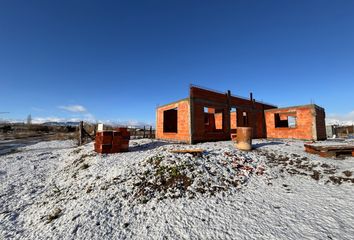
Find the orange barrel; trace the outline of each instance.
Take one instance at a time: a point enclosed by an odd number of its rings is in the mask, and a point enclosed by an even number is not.
[[[252,150],[252,128],[250,127],[237,127],[236,146],[239,150],[243,150],[248,151]]]

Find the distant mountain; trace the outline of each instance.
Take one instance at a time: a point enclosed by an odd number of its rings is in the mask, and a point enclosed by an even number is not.
[[[42,125],[49,126],[79,126],[79,122],[44,122],[46,123],[42,123]]]
[[[326,125],[332,125],[347,126],[354,125],[354,119],[353,121],[349,120],[344,120],[344,121],[336,119],[331,118],[327,118],[329,119],[326,119]]]

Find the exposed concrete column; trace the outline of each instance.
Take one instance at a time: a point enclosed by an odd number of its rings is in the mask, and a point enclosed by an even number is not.
[[[225,128],[227,129],[225,129],[229,136],[231,137],[231,117],[230,113],[231,109],[231,92],[229,89],[227,92],[227,116],[224,121],[226,121]]]
[[[312,117],[312,138],[314,139],[311,139],[316,141],[318,140],[317,135],[317,116],[316,109],[313,105],[312,107],[312,111],[311,109]]]
[[[194,97],[192,91],[192,86],[190,86],[189,100],[189,104],[190,112],[189,117],[190,139],[190,144],[193,144],[194,142],[194,138],[193,138],[195,133],[194,118]]]

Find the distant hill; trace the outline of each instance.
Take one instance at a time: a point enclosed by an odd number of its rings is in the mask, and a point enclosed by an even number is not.
[[[79,122],[44,122],[46,123],[42,123],[42,125],[49,126],[79,126]]]
[[[345,126],[349,126],[354,125],[354,119],[352,122],[351,120],[343,121],[341,120],[328,118],[327,120],[326,118],[326,125],[334,125]]]

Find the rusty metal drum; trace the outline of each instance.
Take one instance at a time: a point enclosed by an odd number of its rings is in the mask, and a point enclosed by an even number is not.
[[[252,128],[250,127],[237,127],[236,146],[239,150],[249,151],[252,150]]]

